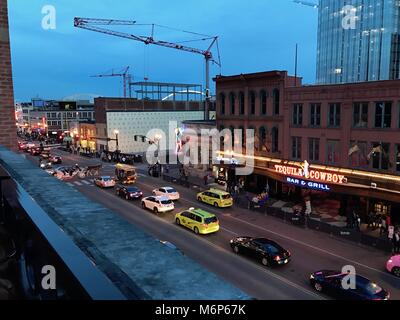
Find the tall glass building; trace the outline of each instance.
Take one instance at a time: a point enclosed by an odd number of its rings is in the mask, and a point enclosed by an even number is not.
[[[317,63],[317,84],[324,84],[349,83],[355,82],[400,79],[400,0],[319,0],[318,42]]]

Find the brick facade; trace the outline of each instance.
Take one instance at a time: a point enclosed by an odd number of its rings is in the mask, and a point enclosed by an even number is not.
[[[12,149],[16,149],[16,125],[14,107],[13,80],[12,75],[11,56],[10,49],[9,30],[8,17],[7,0],[0,0],[0,144]]]

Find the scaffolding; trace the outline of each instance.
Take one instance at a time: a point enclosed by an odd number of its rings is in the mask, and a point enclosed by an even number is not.
[[[170,101],[204,101],[205,95],[202,89],[202,85],[194,84],[161,83],[161,82],[146,82],[135,82],[129,83],[129,94],[130,98],[135,98],[139,100],[147,100]]]

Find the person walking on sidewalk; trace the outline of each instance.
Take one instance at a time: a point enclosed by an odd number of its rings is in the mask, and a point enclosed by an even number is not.
[[[400,233],[398,228],[394,233],[392,241],[393,245],[393,253],[396,254],[400,253]]]
[[[208,177],[207,173],[204,177],[204,185],[207,185],[208,183]]]

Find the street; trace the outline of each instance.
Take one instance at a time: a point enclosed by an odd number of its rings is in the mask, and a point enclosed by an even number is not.
[[[356,272],[376,282],[391,293],[391,299],[400,299],[400,280],[385,271],[385,264],[390,256],[381,251],[332,238],[326,234],[289,225],[275,218],[235,207],[224,209],[220,209],[198,202],[194,191],[177,185],[170,185],[180,192],[181,198],[176,204],[174,212],[157,215],[149,211],[142,209],[140,201],[128,201],[117,196],[113,189],[101,189],[93,185],[92,178],[80,179],[76,178],[65,182],[94,201],[98,202],[158,239],[171,242],[186,255],[221,277],[257,299],[330,299],[326,296],[313,291],[308,281],[310,273],[322,269],[340,270],[347,265],[356,267]],[[273,268],[264,268],[261,263],[233,254],[228,241],[237,236],[267,237],[277,242],[292,253],[292,260],[287,266]],[[215,214],[220,222],[220,232],[205,236],[197,236],[189,230],[175,225],[175,214],[191,207],[200,208]],[[149,177],[146,173],[146,166],[140,165],[138,170],[139,176],[136,184],[143,192],[144,196],[149,196],[154,188],[168,185],[162,179]],[[63,165],[72,165],[77,164],[82,167],[99,163],[99,159],[89,159],[54,149],[53,154],[63,156]],[[114,164],[103,163],[102,175],[114,175]],[[37,158],[27,155],[37,165]]]

